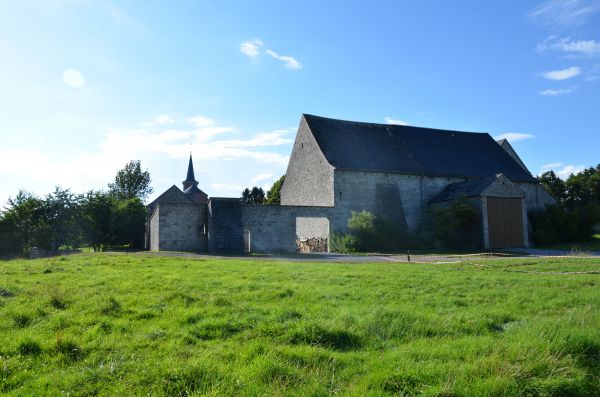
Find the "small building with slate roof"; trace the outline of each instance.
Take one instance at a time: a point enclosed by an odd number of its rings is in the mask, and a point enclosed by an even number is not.
[[[481,248],[523,247],[529,245],[528,210],[539,209],[555,202],[531,174],[507,140],[496,141],[488,134],[340,120],[304,114],[301,118],[282,188],[280,205],[243,205],[238,199],[208,198],[198,187],[194,177],[191,156],[183,192],[174,186],[149,205],[148,244],[149,249],[174,249],[181,246],[191,246],[211,252],[274,251],[296,251],[314,240],[319,249],[326,247],[331,232],[346,233],[352,211],[369,211],[411,234],[419,234],[429,209],[448,205],[457,200],[467,200],[475,207],[480,218],[480,227],[475,231]],[[197,208],[198,214],[195,218],[183,208]],[[183,237],[190,230],[189,240]]]

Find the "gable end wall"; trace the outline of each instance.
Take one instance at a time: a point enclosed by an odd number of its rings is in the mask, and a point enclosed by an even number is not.
[[[281,205],[321,206],[330,207],[334,205],[333,188],[334,167],[329,164],[322,153],[304,118],[302,118],[289,162],[284,183],[281,190]]]

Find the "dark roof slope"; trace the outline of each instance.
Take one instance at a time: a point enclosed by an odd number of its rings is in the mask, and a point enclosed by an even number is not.
[[[527,171],[523,170],[489,134],[451,131],[408,126],[356,122],[333,119],[305,114],[303,116],[328,162],[336,168],[343,169],[401,173],[423,175],[435,175],[469,177],[486,177],[502,173],[510,179],[516,181],[534,182],[535,180]]]
[[[465,181],[449,184],[437,195],[430,201],[433,202],[452,200],[463,197],[471,197],[479,195],[497,179],[496,175],[490,177],[469,179]]]

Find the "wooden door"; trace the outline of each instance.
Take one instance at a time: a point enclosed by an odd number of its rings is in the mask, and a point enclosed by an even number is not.
[[[507,198],[487,197],[488,228],[490,248],[506,248],[523,247],[523,242],[522,200],[519,198]]]

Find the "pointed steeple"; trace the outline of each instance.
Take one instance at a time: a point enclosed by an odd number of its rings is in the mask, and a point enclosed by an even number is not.
[[[190,187],[191,186],[197,186],[199,182],[195,180],[193,165],[192,156],[190,152],[190,154],[189,161],[186,180],[182,182],[184,191]]]

